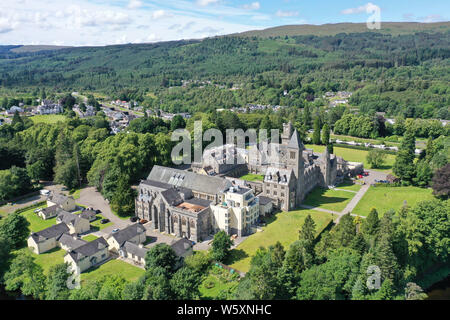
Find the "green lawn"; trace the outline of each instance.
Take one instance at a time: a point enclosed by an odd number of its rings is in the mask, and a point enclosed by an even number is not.
[[[105,218],[100,214],[98,214],[96,215],[97,219],[95,221],[91,222],[91,225],[92,229],[96,229],[93,231],[98,231],[103,230],[103,229],[112,225],[114,224],[111,222],[109,222],[105,224],[101,224],[100,221]]]
[[[23,251],[27,251],[31,252],[31,255],[35,258],[35,262],[42,267],[45,274],[47,274],[50,268],[51,267],[58,264],[64,263],[64,257],[66,253],[67,252],[62,249],[58,247],[57,247],[45,253],[39,254],[39,255],[33,252],[27,247],[18,250],[18,252]]]
[[[339,190],[327,189],[317,187],[307,195],[303,203],[303,204],[311,206],[325,209],[340,212],[343,210],[355,195],[355,193],[351,192],[343,191]]]
[[[362,162],[365,169],[371,169],[371,166],[366,162],[366,157],[369,151],[338,147],[334,147],[334,154],[342,158],[347,161],[354,162]],[[390,154],[386,154],[386,160],[384,164],[381,168],[375,169],[374,170],[385,172],[392,172],[392,167],[395,161],[395,155]],[[317,145],[305,145],[306,148],[313,149],[315,152],[320,153],[324,152],[325,146]]]
[[[281,212],[269,218],[266,226],[262,228],[263,232],[258,232],[250,236],[240,244],[237,248],[232,250],[227,262],[232,268],[245,272],[249,271],[251,257],[260,246],[266,247],[273,245],[279,240],[286,250],[290,244],[298,239],[298,232],[303,224],[304,220],[309,213],[316,224],[316,230],[318,235],[332,220],[332,215],[327,213],[320,212],[312,210],[301,209],[295,211],[285,212]]]
[[[243,176],[242,176],[238,179],[240,179],[248,181],[263,181],[264,177],[263,175],[253,174],[248,174]]]
[[[337,186],[336,187],[336,188],[345,190],[354,191],[356,192],[360,190],[362,186],[362,185],[354,183],[350,180],[347,180]]]
[[[59,121],[63,121],[67,118],[63,115],[59,114],[55,114],[51,115],[36,115],[29,118],[35,123],[56,123]]]
[[[200,295],[200,299],[205,300],[216,299],[222,290],[229,290],[234,291],[239,283],[237,273],[233,276],[229,271],[224,269],[220,269],[219,267],[213,266],[208,273],[204,278],[199,287]]]
[[[81,282],[96,280],[109,275],[119,275],[123,277],[129,281],[134,281],[136,280],[145,273],[145,270],[120,260],[115,259],[107,262],[96,268],[91,269],[81,274]]]
[[[98,237],[94,235],[88,235],[84,237],[81,238],[85,241],[90,242],[95,240],[99,238]]]
[[[421,201],[433,199],[432,191],[431,189],[427,189],[415,187],[370,187],[364,196],[360,201],[352,213],[363,216],[367,216],[371,209],[371,208],[375,207],[381,217],[386,211],[392,209],[397,210],[401,208],[406,200],[408,206],[412,206]]]
[[[30,209],[22,213],[21,213],[27,220],[30,224],[29,226],[30,232],[37,232],[52,226],[56,224],[56,217],[54,218],[49,219],[45,220],[40,217],[35,213],[33,212],[38,208],[44,208],[48,206],[44,205],[42,206]]]

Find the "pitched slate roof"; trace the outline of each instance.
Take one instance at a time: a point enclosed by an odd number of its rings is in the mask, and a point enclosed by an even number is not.
[[[273,201],[272,200],[272,199],[268,197],[264,196],[258,196],[259,200],[259,203],[264,206],[265,205]]]
[[[108,243],[106,241],[103,237],[101,237],[91,242],[89,242],[75,249],[71,250],[68,254],[72,257],[74,261],[78,261],[84,257],[88,257],[93,255],[98,252],[108,247]]]
[[[49,239],[56,238],[60,237],[63,234],[69,232],[69,230],[68,226],[64,223],[60,223],[52,226],[46,229],[31,234],[31,236],[37,244],[38,243],[43,242]]]
[[[59,205],[61,205],[65,203],[70,197],[68,197],[63,194],[54,194],[52,193],[49,197],[49,199],[50,201]]]
[[[59,241],[61,245],[63,245],[67,247],[71,250],[75,249],[83,245],[87,244],[87,241],[77,238],[68,234],[63,234],[59,237],[58,241]]]
[[[127,241],[133,238],[139,234],[141,233],[145,233],[145,229],[141,224],[137,223],[136,224],[132,224],[127,227],[123,229],[111,234],[110,237],[112,237],[118,242],[119,246],[121,246]]]
[[[145,258],[146,255],[148,251],[148,249],[139,247],[139,246],[131,242],[127,241],[126,241],[122,247],[127,253],[135,255],[141,258]]]
[[[193,247],[193,245],[191,241],[185,238],[183,238],[170,245],[172,248],[178,256],[180,256],[184,255],[186,251]]]
[[[199,192],[209,194],[218,194],[229,188],[231,184],[228,180],[213,176],[209,176],[186,171],[165,167],[155,165],[149,175],[148,180],[157,181],[175,186],[187,188]]]
[[[302,150],[303,149],[303,145],[299,136],[297,129],[295,129],[293,135],[292,135],[290,140],[288,144],[288,148],[297,149]]]
[[[58,210],[56,210],[60,207],[57,205],[52,205],[52,206],[44,208],[42,208],[41,212],[45,215],[55,214]]]
[[[84,210],[80,215],[80,217],[86,219],[90,220],[92,218],[96,216],[96,212],[93,210],[91,210],[87,209],[89,210]]]
[[[68,225],[74,225],[79,221],[86,218],[84,218],[77,214],[73,214],[63,210],[58,214],[57,219],[59,221],[65,223]]]
[[[264,181],[265,182],[276,183],[284,185],[288,185],[290,181],[293,174],[292,170],[282,169],[274,167],[268,167],[265,174]]]

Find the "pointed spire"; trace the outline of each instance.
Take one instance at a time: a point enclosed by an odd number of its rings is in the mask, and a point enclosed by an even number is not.
[[[288,148],[295,149],[303,150],[303,146],[298,132],[296,128],[289,142],[288,147]]]

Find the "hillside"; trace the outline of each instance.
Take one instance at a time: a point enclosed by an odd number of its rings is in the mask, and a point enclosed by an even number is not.
[[[250,37],[260,37],[264,38],[282,36],[312,35],[321,36],[332,36],[341,33],[360,33],[369,32],[396,35],[413,34],[417,32],[429,32],[433,33],[438,32],[448,32],[450,29],[450,22],[428,23],[402,22],[383,22],[381,30],[369,30],[365,23],[345,23],[316,25],[289,25],[265,29],[263,30],[255,30],[234,34],[235,36]]]

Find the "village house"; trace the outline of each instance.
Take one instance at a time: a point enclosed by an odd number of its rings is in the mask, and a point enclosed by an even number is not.
[[[108,244],[104,238],[100,237],[101,238],[96,239],[68,252],[64,257],[64,262],[65,262],[72,266],[73,271],[78,267],[80,272],[83,272],[94,266],[106,261],[109,257]]]
[[[109,250],[114,250],[112,251],[120,252],[122,246],[127,242],[133,243],[137,245],[146,242],[146,229],[140,224],[136,223],[128,226],[125,228],[109,235],[107,239],[108,247],[109,245]]]
[[[28,247],[32,249],[34,253],[39,254],[49,251],[59,246],[58,239],[64,234],[69,232],[69,227],[64,223],[60,223],[40,231],[31,234],[27,241]]]
[[[62,194],[55,194],[51,193],[47,200],[47,207],[50,207],[54,205],[58,205],[59,206],[64,210],[69,212],[75,210],[76,206],[75,201],[73,197],[69,197]]]
[[[119,253],[122,258],[130,260],[136,264],[143,266],[145,266],[145,258],[148,251],[148,249],[144,248],[142,244],[137,244],[127,241],[126,241],[121,248],[120,247]]]
[[[69,229],[69,233],[72,234],[81,234],[86,232],[90,230],[90,223],[88,219],[84,218],[77,214],[73,214],[65,211],[60,211],[57,216],[56,221],[58,223],[63,223],[67,225]]]
[[[40,209],[37,213],[38,216],[45,220],[50,219],[56,217],[58,213],[61,209],[58,205],[53,205],[48,207]]]
[[[67,251],[71,251],[89,242],[85,241],[74,235],[70,235],[66,233],[64,233],[58,238],[59,245],[63,250]]]
[[[171,244],[171,246],[177,256],[185,258],[193,254],[193,243],[187,239],[183,238]]]
[[[95,210],[91,209],[86,209],[85,211],[84,209],[80,215],[80,217],[86,219],[90,222],[92,222],[96,220],[97,218],[97,212]]]

